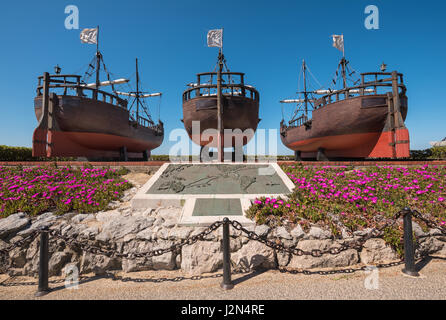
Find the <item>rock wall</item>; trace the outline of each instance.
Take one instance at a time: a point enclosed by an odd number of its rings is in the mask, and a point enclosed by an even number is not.
[[[121,254],[135,254],[169,247],[201,232],[207,228],[181,227],[177,225],[181,212],[181,208],[175,207],[151,209],[132,209],[129,202],[113,204],[117,207],[110,211],[93,214],[81,214],[69,213],[62,216],[56,216],[51,212],[31,218],[21,212],[0,220],[0,250],[22,240],[38,229],[45,226],[58,231],[62,236],[71,238],[80,243],[102,246]],[[222,227],[207,236],[205,240],[183,246],[180,250],[153,257],[125,258],[105,256],[84,251],[78,244],[72,245],[50,236],[50,253],[49,268],[50,276],[60,275],[66,266],[72,264],[78,267],[81,274],[90,273],[102,274],[109,271],[117,271],[132,272],[148,270],[168,270],[181,269],[187,273],[196,275],[216,271],[222,267],[222,256],[221,247]],[[366,242],[361,250],[351,249],[345,250],[336,255],[326,254],[320,257],[305,256],[294,256],[274,250],[257,241],[250,240],[240,232],[231,227],[231,258],[235,266],[245,270],[249,269],[286,267],[304,269],[346,267],[358,264],[369,264],[385,263],[399,260],[397,254],[381,239],[371,239]],[[305,251],[339,248],[343,244],[354,239],[354,237],[332,240],[328,231],[315,227],[305,232],[298,226],[291,230],[281,227],[272,230],[267,226],[261,225],[249,229],[260,236],[273,241],[278,241]],[[0,258],[0,270],[12,276],[17,275],[38,276],[39,236],[9,252],[9,257]],[[424,239],[419,249],[424,253],[433,253],[446,256],[446,248],[445,237]],[[414,230],[417,235],[424,234],[419,226],[414,223]]]

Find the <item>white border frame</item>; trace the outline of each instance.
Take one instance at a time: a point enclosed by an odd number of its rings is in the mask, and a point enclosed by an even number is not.
[[[180,225],[208,225],[223,218],[222,216],[192,216],[193,210],[195,205],[196,199],[240,199],[243,212],[243,216],[228,216],[229,219],[238,221],[244,224],[255,224],[253,221],[245,217],[245,211],[251,206],[251,202],[257,198],[266,197],[278,198],[277,197],[287,198],[285,194],[146,194],[165,171],[169,165],[191,164],[188,162],[174,162],[172,163],[164,163],[161,167],[137,193],[131,201],[133,208],[141,208],[166,206],[179,206],[183,207],[182,213],[179,222]],[[273,162],[249,163],[236,163],[232,162],[214,163],[194,163],[194,165],[216,165],[220,164],[235,165],[270,165],[291,193],[295,187],[294,183],[290,180],[277,163]]]

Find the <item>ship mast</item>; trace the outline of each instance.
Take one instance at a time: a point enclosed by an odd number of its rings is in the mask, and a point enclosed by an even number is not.
[[[344,55],[341,61],[342,69],[343,84],[344,90],[347,86],[346,71],[346,66],[347,62],[345,58],[345,57]]]
[[[139,111],[140,99],[139,82],[138,62],[138,61],[137,57],[136,60],[136,101],[137,105],[136,118],[137,124],[139,121]]]
[[[97,26],[97,38],[96,45],[97,43],[96,60],[96,82],[95,99],[99,98],[98,97],[98,92],[100,85],[100,69],[101,55],[99,51],[99,26]]]
[[[308,117],[308,96],[306,82],[306,63],[304,59],[303,61],[303,67],[302,65],[303,70],[303,74],[304,90],[305,109],[305,114],[306,120]]]
[[[342,49],[343,57],[341,61],[342,67],[343,84],[344,90],[347,86],[346,71],[346,68],[347,62],[345,58],[345,45],[343,42],[342,47]],[[342,33],[342,40],[344,35]]]
[[[222,116],[223,112],[222,103],[222,85],[221,87],[222,79],[222,75],[224,56],[222,52],[222,48],[219,49],[218,62],[219,66],[217,74],[217,105],[218,137],[218,154],[219,162],[223,162],[224,158],[223,151],[224,153],[223,142],[223,131],[224,129]]]

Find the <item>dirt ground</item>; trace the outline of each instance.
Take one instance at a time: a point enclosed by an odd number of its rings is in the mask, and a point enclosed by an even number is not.
[[[50,279],[50,287],[52,291],[46,296],[39,298],[34,297],[37,287],[37,280],[29,277],[10,278],[6,275],[0,275],[0,300],[11,300],[34,299],[57,300],[61,299],[72,300],[86,299],[91,300],[101,299],[110,300],[116,299],[149,300],[217,300],[221,299],[260,300],[361,300],[365,299],[380,300],[396,299],[401,300],[411,299],[422,300],[437,299],[446,300],[446,261],[442,259],[433,259],[419,262],[416,267],[420,270],[421,277],[415,278],[407,276],[401,273],[402,266],[396,266],[379,270],[377,280],[372,288],[366,285],[371,273],[360,271],[354,273],[325,275],[315,274],[310,275],[281,273],[276,270],[233,275],[232,279],[235,286],[233,290],[225,291],[219,287],[222,280],[221,272],[205,275],[201,277],[192,277],[179,271],[149,271],[104,277],[97,277],[93,275],[82,276],[77,289],[66,289],[65,284],[65,279],[61,277],[54,277]]]
[[[154,174],[150,173],[151,174],[145,173],[131,172],[126,175],[123,176],[123,178],[135,185],[143,186],[152,176]]]

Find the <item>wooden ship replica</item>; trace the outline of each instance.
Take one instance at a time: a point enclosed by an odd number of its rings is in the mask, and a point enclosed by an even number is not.
[[[234,154],[243,155],[243,146],[247,144],[254,135],[259,122],[259,92],[252,86],[245,84],[245,74],[238,72],[230,72],[221,49],[218,56],[217,71],[197,74],[197,82],[188,84],[188,88],[183,93],[183,119],[181,119],[190,138],[193,142],[201,146],[201,155],[205,148],[217,148],[219,162],[224,162],[224,148],[233,148],[232,161],[236,161]],[[207,134],[208,129],[214,129],[218,136]],[[199,123],[199,130],[193,130],[193,123]],[[225,133],[225,129],[231,129],[231,134]]]
[[[148,112],[144,99],[155,96],[161,96],[161,93],[150,94],[140,91],[140,83],[138,69],[138,60],[136,60],[136,90],[129,92],[116,91],[115,85],[125,83],[130,80],[124,79],[112,80],[105,66],[101,52],[97,49],[95,61],[90,64],[86,74],[90,76],[95,72],[96,82],[88,84],[81,80],[82,76],[78,75],[60,75],[60,68],[56,67],[55,74],[46,73],[38,78],[37,95],[34,100],[35,115],[38,121],[38,125],[33,134],[33,157],[84,157],[88,159],[118,159],[126,161],[130,158],[148,160],[151,151],[161,145],[164,135],[163,123],[159,120],[156,125]],[[102,64],[109,80],[101,82],[99,77]],[[100,89],[105,86],[111,86],[112,92],[107,92]],[[120,96],[128,97],[128,101]],[[129,107],[129,99],[133,101]]]
[[[298,104],[289,122],[282,120],[280,129],[281,139],[285,146],[294,151],[296,160],[313,159],[321,160],[381,158],[392,159],[406,158],[410,157],[409,133],[404,123],[408,109],[408,100],[402,74],[395,71],[391,72],[385,72],[387,66],[383,63],[380,72],[361,73],[361,78],[351,86],[347,86],[347,76],[353,75],[348,66],[348,61],[343,57],[338,67],[342,70],[343,88],[336,90],[308,90],[307,84],[308,74],[308,68],[304,60],[302,65],[303,91],[298,92],[300,98],[296,99],[281,100],[281,103]]]

